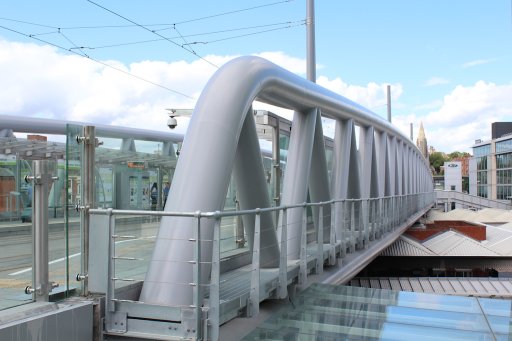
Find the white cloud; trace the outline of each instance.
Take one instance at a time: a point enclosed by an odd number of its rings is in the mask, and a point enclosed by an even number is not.
[[[387,103],[387,84],[379,84],[372,82],[369,83],[365,86],[353,85],[349,85],[339,78],[336,78],[331,80],[324,76],[320,76],[317,80],[318,84],[351,100],[358,103],[371,110],[381,109],[382,107],[386,107]],[[403,92],[402,84],[391,84],[391,96],[392,102],[398,100]]]
[[[462,68],[468,68],[480,65],[482,65],[494,62],[496,59],[494,58],[492,59],[482,59],[470,61],[463,64],[462,63]]]
[[[449,80],[439,77],[432,77],[426,81],[424,85],[427,86],[434,86],[439,85],[446,84],[450,83]]]
[[[33,44],[10,42],[0,40],[0,84],[3,90],[0,94],[0,114],[31,116],[153,129],[167,130],[165,108],[192,108],[205,84],[216,70],[209,64],[201,60],[190,62],[181,61],[169,62],[147,60],[125,65],[118,61],[112,60],[103,62],[129,73],[193,97],[193,99],[171,92],[76,55],[64,55],[52,47]],[[369,108],[382,107],[386,103],[385,84],[369,83],[366,87],[348,85],[338,78],[331,80],[325,77],[319,77],[318,83]],[[289,56],[282,52],[264,52],[257,55],[271,61],[297,74],[304,75],[306,71],[306,60]],[[292,111],[256,102],[254,108],[270,110],[287,118],[292,119]],[[219,56],[209,55],[204,58],[219,66],[238,56]],[[398,98],[402,92],[402,85],[392,85],[393,98]]]
[[[443,102],[442,100],[435,100],[430,102],[421,104],[414,107],[414,110],[420,111],[421,110],[432,110],[440,108],[442,106]]]
[[[421,120],[423,122],[428,143],[440,151],[449,152],[457,150],[471,152],[471,147],[476,139],[482,139],[487,140],[491,138],[491,123],[499,121],[510,121],[512,114],[512,84],[504,84],[500,85],[483,81],[479,81],[471,86],[456,86],[449,94],[445,96],[438,110],[434,110],[424,116],[412,115],[394,118],[393,123],[400,127],[405,134],[409,135],[409,123],[414,122],[415,137]]]
[[[195,100],[162,89],[81,57],[61,54],[51,47],[33,44],[9,42],[0,40],[0,110],[0,114],[32,116],[161,130],[167,130],[165,108],[193,108]],[[490,139],[490,124],[495,121],[510,121],[512,104],[512,84],[497,84],[480,81],[471,86],[457,86],[439,102],[433,102],[423,109],[432,110],[425,116],[412,113],[407,116],[393,116],[393,123],[402,129],[405,135],[409,137],[409,123],[414,122],[416,132],[422,119],[429,143],[441,151],[468,150],[476,138]],[[143,61],[126,65],[116,61],[107,61],[112,65],[167,87],[197,98],[206,83],[216,69],[202,60],[192,62],[178,61],[173,62],[155,61]],[[386,100],[386,84],[369,83],[364,86],[346,84],[341,78],[330,79],[321,75],[316,82],[376,112],[385,112]],[[259,55],[303,76],[306,64],[304,60],[288,56],[281,52],[267,52]],[[288,118],[293,117],[290,111],[260,103],[254,103],[255,108],[270,110]],[[397,109],[404,90],[401,84],[392,84],[393,107]],[[206,58],[219,66],[237,56],[206,56]]]
[[[277,51],[279,52],[265,52],[255,55],[264,58],[294,73],[301,75],[306,75],[306,61],[303,59],[292,57],[287,55],[283,52]]]
[[[126,65],[116,61],[101,61],[116,68],[193,97],[188,98],[140,80],[90,60],[74,55],[63,55],[52,47],[33,44],[10,42],[0,40],[0,85],[3,90],[0,94],[0,114],[18,115],[128,126],[149,129],[167,130],[165,108],[192,108],[203,87],[216,69],[203,61],[199,60],[189,63],[182,61],[171,62],[153,61],[143,61]],[[218,65],[223,64],[236,56],[207,56],[208,60]]]

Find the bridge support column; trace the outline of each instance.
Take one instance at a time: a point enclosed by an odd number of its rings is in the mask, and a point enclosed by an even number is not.
[[[295,112],[293,120],[287,162],[284,179],[282,205],[292,205],[306,202],[310,175],[310,168],[312,156],[315,133],[315,127],[317,120],[317,110],[315,109],[307,113]],[[288,229],[288,251],[289,259],[300,259],[301,233],[300,222],[302,219],[302,208],[290,208],[288,212],[287,220],[292,228]]]

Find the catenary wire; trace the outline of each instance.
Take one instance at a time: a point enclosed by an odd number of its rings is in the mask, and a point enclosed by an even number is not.
[[[174,26],[174,29],[178,34],[183,41],[185,43],[181,45],[183,46],[188,45],[190,45],[183,35],[181,33],[177,28],[175,24]],[[190,47],[192,52],[195,54],[196,54],[196,51],[191,47]]]
[[[286,3],[294,1],[295,0],[282,0],[284,1],[280,1],[272,3],[261,5],[243,9],[230,11],[203,17],[196,18],[174,23],[174,24],[178,25],[179,24],[183,24],[202,20],[214,18],[216,17],[228,15],[242,12],[247,11],[253,10],[265,7],[272,6],[279,4]]]
[[[220,13],[208,16],[197,18],[187,20],[179,22],[168,24],[170,23],[154,24],[142,24],[147,27],[156,26],[169,26],[169,27],[156,30],[164,30],[173,29],[172,26],[180,24],[203,20],[226,15],[247,11],[253,10],[265,7],[272,6],[284,3],[291,2],[295,0],[284,0],[271,3],[253,7],[243,9]],[[139,26],[138,24],[124,25],[106,25],[84,26],[79,26],[59,27],[41,24],[19,20],[2,17],[0,17],[0,20],[12,21],[25,24],[50,28],[65,30],[90,29],[117,28],[121,28],[134,27]]]
[[[58,27],[46,25],[35,23],[25,21],[14,19],[7,18],[3,17],[0,17],[0,20],[15,22],[20,23],[37,26],[43,27],[47,28],[58,29]]]
[[[305,25],[305,23],[303,24],[289,25],[289,26],[278,28],[271,29],[255,32],[239,35],[208,41],[198,41],[190,43],[188,44],[200,44],[204,45],[223,41],[240,38],[269,32],[287,29],[294,27]]]
[[[187,38],[201,36],[212,35],[222,33],[230,32],[241,31],[259,28],[269,27],[281,25],[287,25],[277,29],[287,29],[293,27],[300,26],[305,24],[305,20],[298,20],[296,21],[291,21],[271,24],[251,26],[239,28],[235,28],[223,30],[183,35],[183,37]],[[100,49],[117,47],[150,43],[155,42],[163,41],[165,39],[160,38],[156,39],[144,40],[137,41],[112,44],[96,46],[82,46],[78,48],[86,49]],[[268,30],[264,30],[253,33],[254,34],[258,34],[268,32]],[[180,37],[167,37],[170,39],[176,39]]]
[[[72,46],[80,51],[82,55],[89,58],[89,56],[80,48],[69,38],[59,29],[58,32],[65,40],[69,42]]]
[[[172,44],[177,46],[185,50],[194,55],[198,58],[217,68],[218,68],[218,66],[199,55],[192,50],[180,45],[168,38],[140,24],[139,24],[132,20],[123,16],[122,15],[99,4],[98,4],[91,0],[86,0],[89,2],[100,8],[121,18],[136,25],[141,28],[150,32],[164,39]]]
[[[60,28],[55,26],[51,26],[30,22],[6,18],[0,18],[0,20],[4,20],[44,27],[55,28],[56,31],[45,32],[41,33],[30,34],[31,37],[55,34],[61,34],[74,46],[70,48],[81,50],[87,49],[92,50],[142,44],[181,38],[185,43],[179,46],[199,44],[206,44],[253,35],[266,33],[271,31],[290,28],[303,25],[305,24],[305,19],[300,20],[283,22],[270,24],[250,26],[207,32],[183,35],[176,29],[179,36],[129,42],[96,46],[78,46],[69,40],[69,38],[63,34],[63,30],[86,28],[133,27],[137,25],[121,25],[99,26],[64,27]],[[266,27],[278,26],[279,25],[287,25],[271,30],[264,30],[243,35],[238,35],[209,41],[195,42],[188,42],[185,38],[197,36],[208,35],[230,32],[240,31]],[[153,26],[170,25],[172,24],[152,24],[143,26]]]
[[[77,52],[72,49],[68,49],[63,47],[59,45],[31,35],[0,25],[0,28],[35,40],[72,53],[81,57],[86,58],[90,60],[117,71],[145,82],[161,88],[171,92],[193,100],[197,99],[193,97],[176,90],[167,87],[131,73],[89,56],[85,56]]]

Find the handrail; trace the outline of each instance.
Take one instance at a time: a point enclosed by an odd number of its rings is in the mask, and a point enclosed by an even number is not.
[[[274,206],[265,208],[256,208],[248,210],[213,211],[209,211],[205,212],[201,211],[187,212],[165,211],[132,210],[115,209],[109,208],[105,209],[101,208],[93,209],[88,210],[90,214],[97,215],[114,215],[118,214],[122,215],[135,216],[141,215],[148,216],[164,216],[206,218],[218,218],[229,217],[252,214],[256,214],[268,212],[272,212],[296,208],[323,206],[343,202],[355,202],[372,201],[384,199],[399,198],[403,198],[418,195],[430,194],[432,192],[422,192],[420,193],[408,194],[393,196],[387,196],[372,198],[348,199],[334,199],[326,201],[312,203],[308,202],[298,204]]]
[[[468,205],[472,205],[489,208],[512,209],[512,204],[507,202],[491,199],[483,197],[477,196],[471,194],[448,190],[435,190],[436,196],[436,200],[441,201],[450,200],[454,200]]]

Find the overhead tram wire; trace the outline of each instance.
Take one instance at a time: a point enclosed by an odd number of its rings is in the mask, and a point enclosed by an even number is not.
[[[238,13],[246,11],[249,11],[265,7],[272,6],[284,3],[288,3],[293,1],[295,0],[281,0],[283,1],[279,1],[267,4],[252,7],[243,9],[235,10],[207,16],[197,18],[183,21],[174,23],[177,25],[203,20],[217,17],[222,16]]]
[[[178,34],[183,41],[185,43],[181,45],[183,46],[188,46],[190,45],[183,35],[180,32],[176,27],[176,25],[174,25],[174,29]],[[196,51],[191,47],[190,47],[192,52],[197,55]]]
[[[70,39],[59,29],[58,32],[62,37],[72,45],[73,45],[74,48],[80,50],[85,57],[89,58],[89,56],[84,52],[82,48],[79,47]]]
[[[302,24],[290,25],[290,26],[278,28],[271,29],[240,35],[223,38],[218,39],[209,41],[203,41],[205,42],[198,41],[190,43],[188,44],[196,44],[194,45],[200,44],[204,45],[223,41],[234,39],[260,34],[276,31],[280,30],[289,29],[289,28],[301,26],[306,24],[305,22]]]
[[[29,22],[20,20],[13,19],[2,17],[0,17],[0,20],[15,22],[30,25],[38,26],[47,28],[58,29],[58,27],[46,25]]]
[[[208,32],[183,35],[182,37],[187,38],[200,36],[211,35],[222,33],[241,31],[254,29],[259,28],[269,27],[281,25],[285,25],[285,26],[274,28],[276,29],[263,30],[256,32],[251,33],[247,35],[261,34],[269,32],[275,30],[287,29],[299,26],[305,25],[306,21],[304,19],[300,20],[283,22],[271,24],[251,26],[215,31]],[[100,49],[118,47],[133,45],[143,44],[157,42],[165,40],[159,37],[158,39],[153,39],[113,44],[94,46],[84,46],[78,47],[84,49]],[[232,39],[237,38],[243,36],[243,35],[225,38],[224,40]],[[181,37],[175,36],[176,37],[167,37],[170,39],[176,39]],[[208,42],[214,42],[213,40]]]
[[[0,28],[32,39],[36,40],[40,42],[57,48],[63,50],[67,51],[79,56],[95,62],[124,74],[135,78],[158,87],[178,95],[185,97],[189,99],[195,100],[197,99],[193,97],[176,90],[174,90],[165,86],[133,74],[129,72],[116,67],[89,56],[85,56],[71,49],[66,48],[54,43],[45,40],[37,37],[34,35],[27,34],[4,26],[0,24]]]
[[[203,57],[199,55],[192,50],[187,48],[156,32],[140,24],[136,23],[136,22],[121,15],[103,6],[98,4],[91,0],[86,0],[92,4],[119,17],[138,26],[139,27],[152,33],[181,48],[196,56],[198,58],[208,63],[214,67],[219,68],[217,65],[209,61]]]
[[[126,46],[150,43],[162,41],[169,39],[176,39],[181,38],[186,43],[183,45],[206,44],[248,36],[267,33],[273,31],[287,29],[303,25],[307,22],[303,19],[301,20],[289,21],[262,25],[258,25],[234,28],[222,30],[183,35],[176,29],[179,35],[180,36],[162,38],[128,42],[94,46],[77,46],[72,42],[67,39],[74,46],[70,49],[78,49],[82,50],[87,49],[91,50]],[[62,30],[86,29],[115,28],[135,27],[137,25],[116,25],[94,26],[60,27],[46,25],[30,22],[6,18],[0,18],[0,20],[6,20],[31,25],[52,28],[56,29],[54,31],[32,34],[29,36],[37,36],[55,34],[60,34],[64,36]],[[284,26],[273,29],[259,31],[246,34],[217,39],[204,42],[188,42],[184,39],[197,36],[220,34],[221,33],[249,30],[260,28],[276,26],[280,26],[284,24]],[[150,27],[148,26],[176,25],[174,24],[150,24],[143,26]]]
[[[285,3],[293,2],[295,0],[283,0],[275,2],[243,9],[220,13],[212,15],[186,20],[179,22],[173,23],[151,24],[143,24],[142,26],[148,27],[155,26],[168,26],[170,27],[159,29],[155,29],[154,31],[166,30],[173,29],[172,25],[177,25],[187,23],[203,20],[209,19],[221,16],[254,10],[265,7],[277,5]],[[58,27],[34,23],[18,20],[1,17],[0,16],[0,20],[12,21],[15,22],[44,27],[65,30],[93,29],[114,28],[123,28],[141,26],[135,22],[130,25],[106,25],[84,26],[80,26]]]

